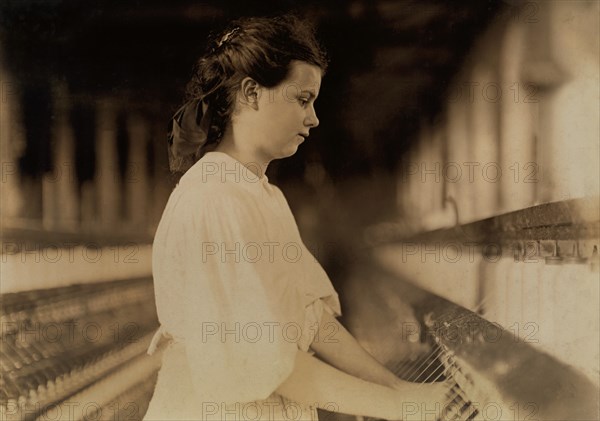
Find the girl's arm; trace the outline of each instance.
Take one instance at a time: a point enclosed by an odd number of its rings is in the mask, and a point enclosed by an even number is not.
[[[399,420],[411,415],[416,415],[416,409],[426,408],[430,414],[435,409],[435,402],[442,399],[447,389],[441,386],[421,388],[417,385],[408,384],[404,387],[395,389],[366,381],[343,372],[323,362],[309,354],[299,350],[297,354],[294,369],[289,377],[278,387],[277,392],[296,402],[337,412],[381,418],[392,420]],[[437,413],[441,411],[438,404]]]
[[[399,379],[364,349],[339,321],[326,311],[324,310],[317,337],[310,346],[320,358],[340,370],[364,380],[394,388],[402,387],[411,384]],[[334,326],[333,335],[331,327]]]

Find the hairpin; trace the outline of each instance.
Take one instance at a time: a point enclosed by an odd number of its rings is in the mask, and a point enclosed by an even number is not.
[[[238,25],[231,30],[224,35],[221,39],[217,45],[217,48],[221,47],[223,44],[229,41],[242,29]]]

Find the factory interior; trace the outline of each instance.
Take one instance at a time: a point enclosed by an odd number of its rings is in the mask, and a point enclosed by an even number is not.
[[[593,0],[364,0],[286,1],[103,0],[85,3],[72,0],[4,0],[0,6],[0,219],[0,287],[1,299],[0,420],[143,420],[161,363],[161,350],[150,356],[145,353],[158,326],[152,280],[152,240],[166,203],[179,178],[168,170],[167,123],[180,105],[194,62],[206,50],[206,40],[234,18],[294,12],[313,23],[330,62],[315,106],[320,122],[294,156],[271,163],[266,174],[285,194],[305,244],[330,277],[342,303],[341,322],[375,358],[404,379],[421,383],[449,379],[455,383],[448,405],[455,420],[598,420],[600,377],[600,100],[600,2]],[[319,409],[320,420],[353,421],[363,418]]]

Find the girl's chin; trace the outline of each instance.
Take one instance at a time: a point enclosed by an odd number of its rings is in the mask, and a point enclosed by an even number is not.
[[[284,150],[283,148],[275,159],[287,158],[292,156],[296,153],[298,149],[298,145],[290,144]]]
[[[288,156],[292,156],[293,155],[297,152],[298,148],[299,145],[292,145],[289,150],[290,150],[290,152]]]

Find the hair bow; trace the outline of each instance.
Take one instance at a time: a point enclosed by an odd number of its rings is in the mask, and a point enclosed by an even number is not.
[[[184,172],[192,166],[200,156],[201,148],[206,144],[211,121],[211,111],[208,103],[202,98],[189,101],[176,111],[169,125],[168,140],[169,166],[172,172]]]

